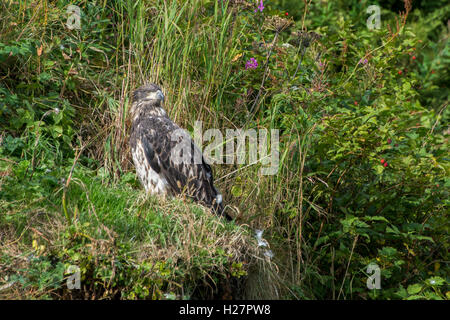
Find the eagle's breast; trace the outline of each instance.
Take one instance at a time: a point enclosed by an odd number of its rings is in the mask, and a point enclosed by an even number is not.
[[[146,191],[152,194],[163,194],[167,193],[168,189],[168,184],[165,178],[160,175],[160,174],[153,170],[146,158],[142,141],[136,141],[135,145],[132,149],[132,153],[133,161],[135,165],[137,174],[140,180]]]

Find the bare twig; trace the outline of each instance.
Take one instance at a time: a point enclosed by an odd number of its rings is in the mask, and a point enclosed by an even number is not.
[[[345,282],[345,280],[347,276],[349,267],[352,257],[354,251],[359,235],[356,235],[354,240],[351,252],[347,265],[344,277],[341,285],[337,299],[339,299],[340,295],[342,292],[343,287]]]

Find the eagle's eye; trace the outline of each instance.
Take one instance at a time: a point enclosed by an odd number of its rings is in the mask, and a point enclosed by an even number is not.
[[[158,91],[151,91],[147,93],[146,98],[146,99],[153,100],[157,100],[164,101],[164,96],[161,90],[156,90]]]

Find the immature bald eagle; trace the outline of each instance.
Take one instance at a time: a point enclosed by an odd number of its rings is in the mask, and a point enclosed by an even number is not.
[[[200,150],[194,143],[187,132],[174,123],[168,116],[162,105],[164,98],[161,88],[155,84],[140,86],[133,94],[131,110],[132,124],[130,140],[132,155],[138,177],[147,192],[154,194],[167,194],[174,195],[184,193],[189,197],[211,209],[215,214],[231,219],[224,211],[222,196],[214,186],[211,167],[207,164]]]

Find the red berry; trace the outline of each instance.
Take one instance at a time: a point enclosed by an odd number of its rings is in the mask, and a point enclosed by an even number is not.
[[[399,70],[398,73],[400,76],[402,74],[402,70]]]
[[[386,161],[384,164],[384,167],[387,167],[388,165],[388,163]]]
[[[389,138],[387,141],[388,144],[391,144],[392,140]]]
[[[288,16],[288,12],[286,12],[285,15]]]
[[[380,161],[382,164],[386,162],[384,161],[386,160],[382,159]]]
[[[354,105],[358,105],[358,102],[356,101],[354,101]]]
[[[416,58],[416,56],[413,56],[412,59],[415,60]]]

